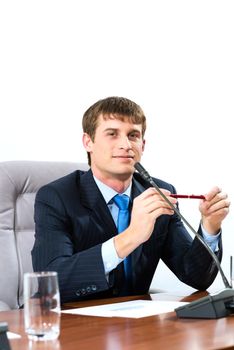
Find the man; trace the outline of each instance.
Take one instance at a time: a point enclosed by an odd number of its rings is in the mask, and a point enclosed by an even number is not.
[[[58,272],[61,297],[62,302],[94,298],[147,293],[160,257],[182,282],[200,290],[206,290],[216,277],[217,269],[211,257],[197,238],[192,239],[178,216],[160,194],[135,172],[134,164],[140,160],[145,146],[144,134],[146,127],[146,119],[140,106],[125,98],[111,97],[97,102],[86,111],[83,117],[83,144],[88,154],[90,171],[77,171],[43,187],[38,191],[35,204],[35,219],[36,227],[35,242],[32,252],[32,257],[34,270],[54,270]],[[215,186],[200,203],[201,223],[198,231],[221,259],[222,251],[220,233],[222,220],[226,217],[230,204],[225,193]],[[173,205],[177,205],[177,200],[169,195],[176,192],[173,186],[161,180],[154,179],[157,184]],[[115,198],[119,194],[130,203],[128,208],[123,210]]]

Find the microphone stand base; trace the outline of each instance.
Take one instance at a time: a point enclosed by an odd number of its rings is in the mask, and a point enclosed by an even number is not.
[[[210,295],[204,297],[177,308],[175,310],[177,317],[182,318],[198,318],[211,319],[215,319],[228,316],[234,311],[234,290],[230,288],[226,288],[220,292]]]

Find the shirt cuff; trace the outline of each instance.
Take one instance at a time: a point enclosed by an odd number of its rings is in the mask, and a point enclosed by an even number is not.
[[[219,245],[221,233],[221,231],[219,231],[219,233],[215,235],[212,235],[207,232],[204,228],[202,224],[201,225],[202,235],[204,239],[204,240],[209,246],[212,250],[214,252],[218,251],[219,249]]]
[[[123,261],[123,259],[119,258],[116,251],[114,244],[114,238],[112,238],[102,244],[101,252],[104,266],[105,274],[108,275],[110,271],[111,271],[118,266],[117,265]]]

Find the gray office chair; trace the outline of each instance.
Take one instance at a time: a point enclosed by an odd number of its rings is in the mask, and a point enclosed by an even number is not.
[[[19,308],[23,302],[23,273],[32,271],[31,251],[34,241],[34,202],[36,193],[41,186],[78,169],[84,170],[88,170],[88,165],[84,163],[31,161],[11,161],[7,162],[0,162],[0,311]]]

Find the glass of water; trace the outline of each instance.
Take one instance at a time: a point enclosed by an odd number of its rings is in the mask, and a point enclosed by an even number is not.
[[[24,314],[25,330],[29,339],[38,341],[51,340],[57,339],[60,333],[60,314],[61,316],[60,298],[57,272],[33,272],[33,273],[24,273]]]

